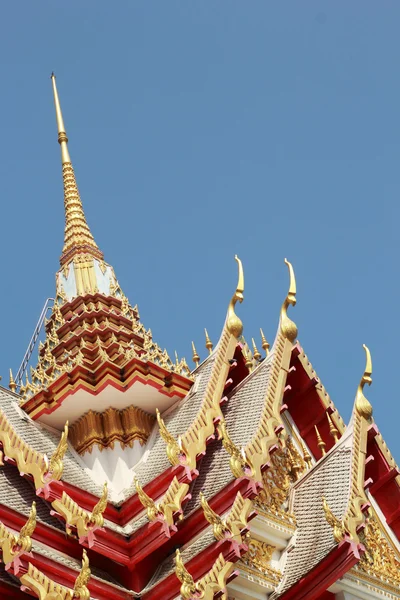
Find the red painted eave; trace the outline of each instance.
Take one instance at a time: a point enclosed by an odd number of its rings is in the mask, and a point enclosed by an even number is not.
[[[318,600],[323,593],[341,577],[347,573],[360,559],[360,554],[364,549],[353,542],[345,540],[333,549],[320,563],[297,582],[288,590],[279,597],[279,600]]]

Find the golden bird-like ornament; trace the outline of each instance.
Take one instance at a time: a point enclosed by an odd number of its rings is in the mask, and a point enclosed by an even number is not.
[[[280,325],[281,331],[284,337],[293,343],[295,341],[298,332],[296,324],[287,316],[287,310],[290,305],[295,306],[296,302],[296,282],[293,267],[291,263],[285,258],[285,263],[288,267],[289,271],[289,276],[290,280],[288,293],[283,303],[281,310]]]
[[[357,390],[355,404],[356,409],[360,416],[369,421],[372,417],[373,411],[372,406],[364,395],[363,391],[365,384],[371,385],[372,381],[372,363],[371,354],[369,349],[364,343],[363,345],[366,355],[366,364],[364,372]]]
[[[241,337],[243,330],[243,326],[242,322],[239,317],[235,313],[235,306],[237,302],[243,302],[244,282],[244,276],[242,263],[236,254],[235,259],[238,264],[238,281],[236,289],[234,294],[230,302],[228,307],[227,320],[226,325],[229,332],[237,338]]]

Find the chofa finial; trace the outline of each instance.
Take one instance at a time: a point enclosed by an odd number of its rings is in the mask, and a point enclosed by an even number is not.
[[[367,420],[371,419],[373,411],[372,406],[364,395],[363,391],[365,384],[371,385],[372,381],[372,363],[371,354],[369,349],[364,343],[363,345],[366,355],[366,364],[364,372],[357,390],[356,395],[355,406],[358,413]]]
[[[239,338],[243,331],[243,326],[242,322],[239,318],[235,313],[235,306],[238,301],[241,303],[243,301],[244,283],[244,276],[242,263],[236,254],[235,259],[238,264],[238,281],[236,289],[228,307],[227,324],[228,331],[237,338]]]
[[[281,309],[281,324],[280,322],[281,331],[285,338],[294,343],[298,332],[296,324],[287,316],[287,309],[290,305],[295,306],[296,302],[296,282],[293,267],[291,263],[285,258],[285,263],[288,267],[289,271],[289,277],[290,279],[288,292]]]

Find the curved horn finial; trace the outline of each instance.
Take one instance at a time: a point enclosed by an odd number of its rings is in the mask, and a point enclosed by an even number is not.
[[[230,333],[236,337],[236,339],[240,337],[243,331],[243,326],[242,322],[239,318],[235,313],[235,306],[238,301],[241,303],[243,301],[244,283],[244,276],[242,263],[236,254],[235,259],[238,264],[238,281],[236,289],[234,294],[229,304],[227,318],[227,327]]]
[[[290,305],[295,306],[296,302],[296,282],[293,267],[291,263],[285,258],[285,263],[288,267],[289,271],[289,276],[290,280],[288,293],[283,303],[281,310],[281,324],[280,322],[281,331],[285,338],[292,342],[294,342],[297,336],[298,330],[296,325],[287,315],[287,309]]]
[[[369,349],[364,343],[363,345],[366,355],[366,364],[365,369],[357,390],[356,395],[355,406],[358,413],[367,420],[371,419],[373,410],[370,403],[364,395],[363,391],[365,384],[371,385],[372,381],[372,363],[371,354]]]

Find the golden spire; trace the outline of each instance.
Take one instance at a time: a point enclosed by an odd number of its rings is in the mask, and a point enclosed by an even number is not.
[[[269,352],[270,345],[266,338],[262,329],[263,328],[260,328],[261,338],[262,344],[262,348],[268,356]]]
[[[245,359],[245,365],[250,372],[251,372],[253,365],[253,360],[251,352],[248,345],[246,341],[242,338],[244,342],[243,348],[242,349]]]
[[[298,332],[296,324],[287,316],[287,309],[290,305],[295,306],[296,302],[296,282],[293,268],[290,262],[285,258],[285,264],[288,266],[290,279],[289,290],[281,308],[281,321],[280,325],[283,336],[290,341],[293,342],[295,341]]]
[[[366,364],[364,372],[357,390],[355,404],[356,409],[359,414],[367,420],[371,419],[373,410],[371,405],[363,393],[363,389],[366,384],[371,385],[372,381],[372,361],[370,352],[367,346],[364,343],[363,345],[366,355]]]
[[[213,345],[213,344],[210,339],[206,328],[205,331],[204,329],[205,333],[206,342],[205,346],[208,350],[210,355],[212,353]]]
[[[88,253],[102,260],[104,255],[98,248],[87,224],[74,173],[68,149],[68,139],[66,133],[62,114],[56,84],[56,80],[54,72],[51,77],[52,81],[58,131],[58,141],[61,147],[61,155],[64,189],[65,227],[64,246],[60,262],[63,266],[75,253]]]
[[[17,386],[15,380],[14,380],[11,368],[10,367],[9,373],[10,371],[9,385],[9,389],[13,392],[15,393],[16,391]]]
[[[326,446],[325,442],[324,442],[316,425],[315,424],[315,429],[317,440],[317,444],[321,451],[322,456],[324,456],[326,453],[326,449],[325,451]]]
[[[312,458],[303,440],[301,440],[302,451],[303,453],[303,458],[309,469],[311,466],[312,462]]]
[[[195,364],[196,368],[198,367],[200,360],[200,358],[197,352],[193,340],[192,343],[192,351],[193,349],[192,359]]]
[[[258,362],[261,358],[261,353],[258,351],[254,338],[252,338],[253,351],[253,355],[254,359]]]
[[[334,439],[335,443],[338,442],[338,430],[334,425],[330,415],[327,412],[327,417],[329,425],[329,430],[330,434]]]
[[[237,338],[239,338],[243,331],[243,326],[242,322],[239,317],[235,313],[235,306],[237,302],[242,303],[243,299],[244,285],[244,276],[242,263],[236,254],[235,259],[238,264],[238,281],[236,289],[234,294],[228,306],[227,321],[226,323],[228,331]]]

